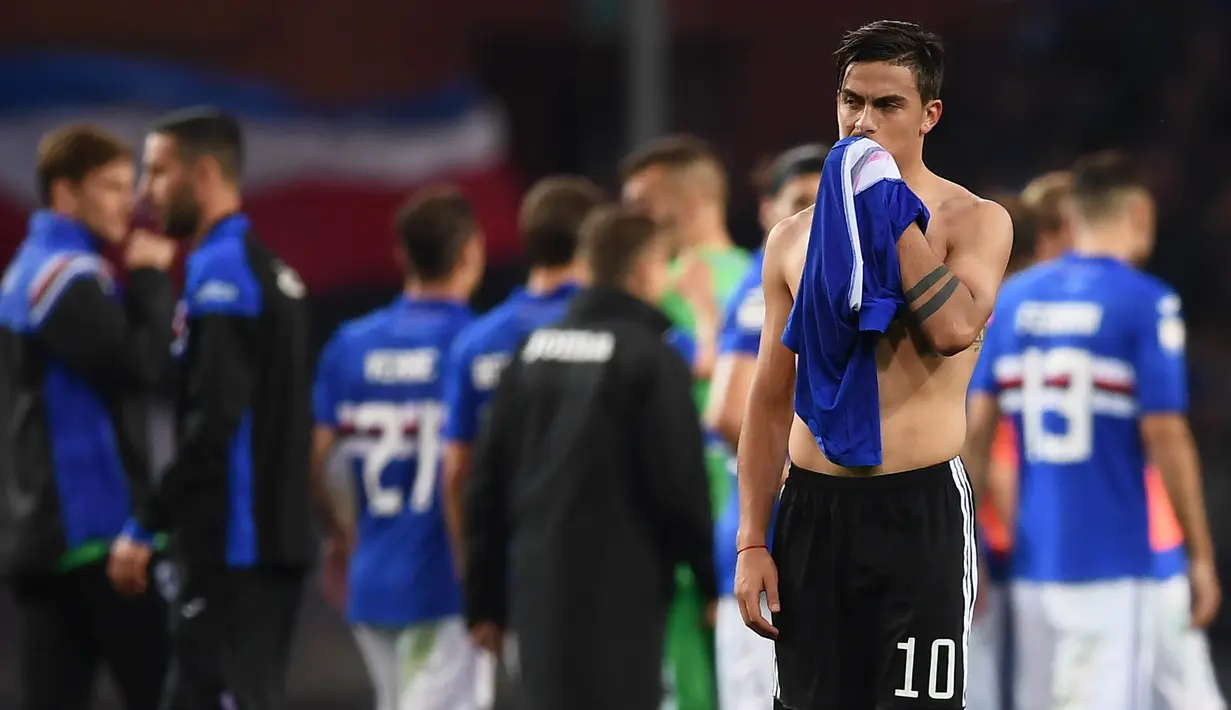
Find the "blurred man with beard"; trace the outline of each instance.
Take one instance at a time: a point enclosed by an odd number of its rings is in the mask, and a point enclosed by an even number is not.
[[[112,580],[124,592],[143,590],[150,548],[141,541],[151,531],[169,530],[181,573],[172,638],[173,652],[163,706],[171,709],[233,707],[244,710],[277,707],[281,702],[304,574],[316,551],[310,528],[309,450],[312,425],[305,290],[297,274],[267,250],[256,238],[239,199],[244,142],[236,119],[208,107],[171,114],[154,124],[146,138],[140,194],[151,206],[167,234],[189,241],[183,306],[186,326],[177,404],[177,452],[144,509],[140,509],[112,550]]]
[[[20,707],[26,710],[75,710],[89,707],[98,666],[106,664],[131,710],[155,709],[166,665],[165,606],[151,589],[125,600],[110,587],[105,573],[108,551],[134,506],[140,507],[150,488],[143,401],[161,377],[172,336],[173,288],[165,273],[175,254],[175,242],[142,231],[128,237],[135,174],[130,148],[118,138],[90,125],[75,125],[48,133],[38,147],[38,182],[42,208],[31,217],[29,234],[5,272],[0,303],[0,486],[0,570],[13,585],[18,615],[17,646],[20,669]],[[126,240],[127,282],[123,294],[101,252]]]

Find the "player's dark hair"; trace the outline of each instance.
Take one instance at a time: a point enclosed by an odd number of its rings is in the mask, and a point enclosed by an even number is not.
[[[1010,216],[1013,232],[1013,240],[1006,273],[1014,273],[1031,265],[1035,258],[1038,239],[1037,223],[1034,212],[1026,207],[1022,199],[1010,193],[992,196],[992,199],[1003,206]]]
[[[940,37],[913,23],[894,20],[879,20],[845,33],[835,55],[838,72],[838,83],[840,87],[850,66],[857,63],[876,62],[885,62],[910,69],[914,77],[921,99],[926,102],[938,98],[943,84],[944,68],[944,48]]]
[[[1088,221],[1099,221],[1117,213],[1121,205],[1120,199],[1127,193],[1146,189],[1146,183],[1140,174],[1134,162],[1125,155],[1114,151],[1107,151],[1078,158],[1071,170],[1073,183],[1071,197],[1078,214]]]
[[[181,159],[184,163],[191,163],[207,155],[217,161],[224,177],[230,182],[238,183],[242,173],[244,160],[244,145],[242,131],[237,118],[216,108],[205,106],[179,110],[162,116],[149,126],[148,132],[166,135],[174,139]]]
[[[395,226],[407,263],[409,274],[427,282],[438,281],[450,276],[460,261],[464,248],[469,241],[477,236],[478,224],[470,203],[454,188],[447,186],[436,186],[420,190],[400,208],[395,218]]]
[[[525,241],[528,261],[532,267],[557,267],[569,264],[576,256],[581,225],[592,210],[607,200],[601,188],[587,178],[575,176],[550,176],[535,183],[523,198],[519,215],[519,228]]]
[[[604,205],[593,210],[582,226],[582,252],[590,271],[592,281],[595,285],[617,287],[622,287],[633,272],[638,260],[644,252],[659,236],[656,226],[649,217],[616,205]]]
[[[821,173],[830,146],[824,144],[816,143],[796,146],[781,153],[772,160],[763,161],[753,173],[751,181],[752,185],[759,195],[765,198],[773,198],[793,179],[805,175]]]
[[[710,164],[720,173],[724,172],[721,160],[709,143],[696,136],[688,134],[676,134],[658,138],[641,146],[628,155],[620,162],[619,171],[622,180],[626,180],[648,168],[659,166],[670,168],[686,168],[701,164]]]
[[[78,185],[92,172],[117,160],[132,158],[131,148],[120,138],[96,126],[89,124],[75,124],[56,129],[44,135],[37,146],[37,190],[40,204],[45,207],[51,207],[51,185],[58,180],[65,180],[74,185]]]

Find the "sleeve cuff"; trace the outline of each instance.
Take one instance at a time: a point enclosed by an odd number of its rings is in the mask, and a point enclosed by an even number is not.
[[[121,532],[121,536],[146,545],[154,545],[155,536],[145,530],[141,523],[134,518],[127,521]]]
[[[859,327],[862,332],[869,332],[884,333],[898,312],[901,302],[894,299],[877,298],[867,300],[862,303],[859,313]]]

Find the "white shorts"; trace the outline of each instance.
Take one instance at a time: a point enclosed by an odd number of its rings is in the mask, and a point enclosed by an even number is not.
[[[744,624],[737,600],[733,597],[723,597],[718,604],[715,634],[719,705],[722,710],[770,710],[773,706],[775,673],[774,642],[759,636]],[[770,615],[767,603],[762,595],[762,613],[767,620]]]
[[[378,710],[479,710],[478,652],[471,644],[463,620],[458,616],[399,629],[385,629],[359,625],[353,629],[357,644],[373,683]]]
[[[1073,584],[1016,581],[1011,584],[1015,661],[1014,695],[1016,710],[1100,710],[1150,708],[1155,640],[1153,598],[1157,582],[1133,579]]]
[[[1007,592],[1003,584],[990,582],[980,579],[976,612],[970,635],[968,661],[967,707],[977,710],[1002,710],[1002,670],[1005,659],[1007,638],[1006,633],[1008,611],[1005,596]]]
[[[1157,646],[1153,686],[1154,710],[1226,710],[1226,705],[1217,686],[1205,632],[1191,627],[1191,595],[1187,577],[1180,575],[1158,583],[1155,595]]]

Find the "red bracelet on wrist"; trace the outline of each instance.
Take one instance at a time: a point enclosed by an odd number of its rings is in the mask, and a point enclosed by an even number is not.
[[[764,544],[753,544],[755,545],[750,545],[737,549],[737,556],[745,551],[753,549],[764,549],[768,550],[768,546]]]

